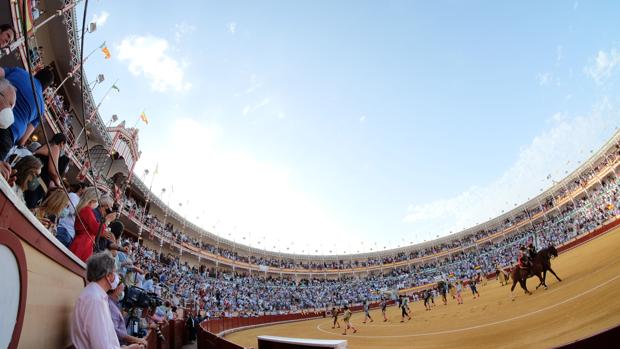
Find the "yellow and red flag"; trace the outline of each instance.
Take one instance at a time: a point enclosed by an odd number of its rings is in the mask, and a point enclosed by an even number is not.
[[[109,50],[105,45],[102,49],[103,55],[104,53],[104,57],[105,59],[109,59],[111,58],[111,54]]]
[[[27,13],[23,16],[20,16],[22,20],[25,20],[26,24],[26,29],[29,34],[32,31],[33,27],[34,19],[32,13],[33,13],[32,9],[32,5],[31,1],[22,0],[19,1],[19,6],[17,6],[17,10],[19,13],[22,9],[22,5],[24,1],[26,1],[26,9]]]
[[[142,112],[140,115],[140,119],[146,124],[148,125],[149,121],[147,116],[146,116],[145,112]]]

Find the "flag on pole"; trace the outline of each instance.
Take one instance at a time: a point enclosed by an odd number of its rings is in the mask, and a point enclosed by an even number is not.
[[[111,54],[109,50],[105,45],[101,50],[102,50],[105,59],[109,59],[111,58]]]
[[[120,92],[120,90],[114,83],[111,88],[117,90],[115,91]]]
[[[149,122],[149,121],[147,116],[146,116],[145,112],[143,112],[140,114],[140,118],[147,126]]]
[[[21,19],[26,21],[26,29],[29,34],[33,28],[34,19],[33,16],[32,5],[31,1],[26,1],[26,13],[22,16],[20,15]],[[19,2],[19,6],[16,6],[18,12],[21,12],[22,8],[22,5],[25,0],[20,0]]]
[[[158,163],[157,163],[154,171],[154,175],[158,174]]]

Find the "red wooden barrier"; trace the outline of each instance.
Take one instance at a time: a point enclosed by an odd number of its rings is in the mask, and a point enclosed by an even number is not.
[[[185,322],[182,320],[174,320],[170,322],[170,344],[169,349],[180,349],[185,342],[186,333],[185,332]]]
[[[199,326],[197,348],[204,349],[244,349],[243,347],[227,341],[226,340],[204,330],[203,330],[202,326]]]
[[[170,324],[168,323],[163,324],[165,325],[160,326],[161,332],[164,337],[165,337],[165,341],[163,341],[158,338],[157,339],[157,349],[170,349],[170,342],[171,344],[170,335]]]
[[[145,338],[147,342],[148,345],[147,346],[148,349],[157,349],[158,347],[158,340],[155,332],[150,330]]]

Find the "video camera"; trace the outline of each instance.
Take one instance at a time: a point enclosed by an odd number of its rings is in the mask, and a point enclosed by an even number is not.
[[[136,307],[141,308],[150,308],[159,306],[163,304],[163,300],[154,293],[150,293],[141,288],[134,286],[129,286],[125,291],[125,295],[122,302],[123,307],[128,308],[132,308]]]

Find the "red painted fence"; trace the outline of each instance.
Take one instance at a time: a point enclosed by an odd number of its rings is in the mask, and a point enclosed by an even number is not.
[[[162,342],[156,335],[155,331],[150,330],[145,338],[148,344],[147,349],[180,349],[187,341],[187,334],[184,320],[171,320],[161,327],[161,331],[166,340]]]
[[[230,330],[276,323],[281,322],[301,320],[321,318],[326,317],[323,312],[310,312],[302,314],[300,313],[276,315],[266,315],[255,317],[240,317],[216,318],[203,321],[199,326],[198,335],[198,343],[197,348],[202,349],[243,349],[243,347],[230,342],[218,336],[224,332]],[[356,312],[363,310],[363,305],[351,306],[351,311]],[[379,303],[374,303],[369,306],[373,309],[379,307]],[[394,304],[391,300],[389,304]]]

